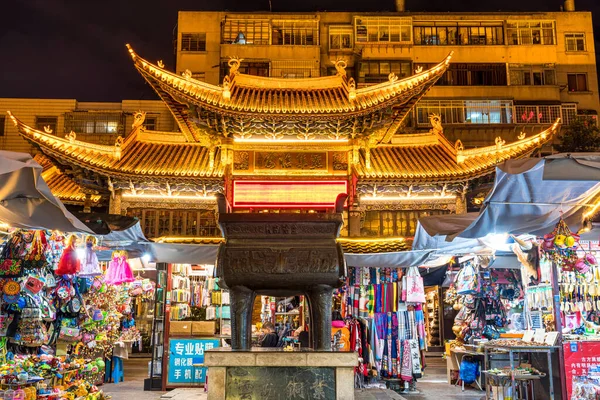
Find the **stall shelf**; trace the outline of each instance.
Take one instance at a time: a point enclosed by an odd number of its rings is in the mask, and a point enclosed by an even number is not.
[[[527,377],[523,375],[518,375],[514,373],[515,368],[520,364],[522,354],[539,353],[545,353],[547,357],[548,367],[549,387],[549,400],[555,400],[554,385],[552,374],[553,368],[552,357],[552,353],[559,351],[559,346],[509,346],[511,347],[486,344],[484,350],[485,354],[484,359],[484,364],[485,372],[489,369],[490,363],[490,355],[496,353],[507,353],[509,358],[510,374],[512,394],[514,397],[518,380],[525,380]],[[540,379],[540,376],[533,375],[528,378],[531,379]],[[517,360],[515,360],[515,356],[517,356]]]

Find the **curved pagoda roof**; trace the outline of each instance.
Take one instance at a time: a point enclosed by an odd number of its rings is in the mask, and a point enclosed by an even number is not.
[[[500,137],[496,138],[494,145],[470,149],[465,149],[459,140],[453,145],[443,136],[443,132],[433,129],[429,134],[413,135],[400,135],[400,139],[405,136],[407,140],[403,143],[380,146],[370,150],[370,156],[367,161],[366,152],[360,153],[360,159],[355,168],[358,176],[363,180],[400,180],[404,182],[454,182],[463,181],[485,175],[493,171],[496,165],[508,159],[515,159],[527,157],[544,144],[550,141],[560,128],[560,118],[550,127],[536,134],[528,136],[523,132],[516,142],[508,143]]]
[[[138,112],[131,133],[124,139],[118,137],[114,146],[92,144],[78,140],[74,131],[62,138],[50,132],[38,130],[25,124],[9,112],[9,116],[23,137],[38,147],[44,154],[60,164],[73,166],[124,182],[149,181],[190,182],[207,184],[223,181],[226,167],[232,162],[232,150],[216,146],[208,148],[198,143],[185,142],[180,133],[152,132],[143,131],[143,116]],[[459,140],[453,145],[445,137],[439,121],[435,117],[431,119],[435,127],[428,133],[412,135],[397,135],[392,144],[376,145],[371,148],[358,149],[350,144],[340,146],[337,151],[353,151],[351,166],[361,180],[375,181],[430,182],[454,182],[463,181],[492,172],[497,164],[509,158],[518,158],[527,156],[552,138],[559,131],[560,119],[547,129],[535,135],[527,136],[523,133],[517,141],[508,144],[498,136],[495,145],[465,150]],[[245,150],[241,144],[236,150]]]
[[[386,82],[363,88],[357,89],[353,78],[347,78],[343,61],[336,62],[337,75],[316,78],[286,79],[254,76],[239,73],[240,59],[229,60],[230,71],[220,87],[194,79],[189,71],[185,71],[181,76],[164,69],[161,62],[154,64],[140,57],[128,44],[127,46],[136,68],[145,79],[170,108],[188,141],[203,141],[203,136],[232,137],[245,138],[263,136],[269,139],[268,130],[279,132],[272,137],[298,136],[299,123],[310,124],[305,129],[313,130],[315,135],[330,135],[330,130],[337,128],[339,138],[353,138],[385,133],[390,137],[395,133],[395,128],[390,132],[390,126],[396,128],[416,103],[448,68],[452,53],[434,67],[424,71],[420,70],[413,76],[401,79],[391,72]]]

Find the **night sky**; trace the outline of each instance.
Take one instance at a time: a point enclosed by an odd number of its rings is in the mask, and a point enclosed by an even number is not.
[[[124,45],[129,42],[141,56],[153,61],[162,59],[168,69],[174,70],[173,38],[179,10],[208,11],[220,10],[237,11],[267,11],[269,6],[269,0],[252,1],[226,0],[103,0],[99,1],[81,0],[13,0],[2,3],[3,18],[0,27],[0,97],[51,98],[74,98],[80,101],[119,101],[123,99],[156,99],[154,94],[135,70]],[[558,11],[562,1],[558,0],[444,0],[406,0],[408,11]],[[272,0],[273,11],[394,11],[394,0],[337,0]],[[597,55],[600,54],[600,0],[576,0],[576,10],[593,11]]]

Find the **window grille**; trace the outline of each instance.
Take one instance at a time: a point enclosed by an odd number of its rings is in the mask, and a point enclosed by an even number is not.
[[[262,62],[254,62],[242,61],[239,68],[239,73],[258,76],[269,77],[270,63],[266,61]],[[221,81],[229,72],[229,68],[228,61],[222,61],[221,66]]]
[[[511,45],[553,45],[556,43],[555,36],[555,25],[554,21],[507,21],[507,42]]]
[[[422,100],[417,105],[416,111],[417,115],[417,123],[420,125],[430,125],[429,116],[432,114],[439,114],[442,118],[442,123],[447,125],[452,124],[507,124],[513,122],[513,102],[510,100]]]
[[[120,112],[100,112],[78,111],[65,113],[65,126],[64,131],[67,132],[73,131],[77,133],[98,134],[111,134],[115,135],[124,133],[124,114]]]
[[[319,65],[316,61],[285,60],[273,60],[271,66],[271,77],[294,78],[300,78],[319,77],[320,75]]]
[[[182,210],[164,210],[133,208],[127,210],[127,215],[138,218],[145,236],[154,238],[162,236],[214,237],[218,237],[221,235],[216,220],[214,211],[210,210],[200,210],[196,211]]]
[[[509,65],[510,75],[510,84],[513,85],[556,85],[556,76],[554,67],[539,65],[541,66],[531,65]]]
[[[329,47],[330,51],[334,51],[349,50],[353,49],[353,30],[352,26],[329,26]]]
[[[565,44],[567,52],[582,52],[586,51],[585,40],[585,33],[565,33]]]
[[[561,118],[563,114],[562,115],[561,105],[516,105],[515,108],[516,123],[549,124],[555,122],[557,118]]]
[[[504,44],[504,30],[501,22],[460,23],[415,22],[413,31],[414,33],[414,45],[500,45]]]
[[[58,117],[54,116],[37,116],[36,119],[35,125],[36,129],[43,131],[45,127],[49,127],[55,135],[57,133]],[[65,131],[68,132],[70,131]]]
[[[358,80],[359,83],[378,83],[387,81],[390,73],[395,73],[400,78],[404,78],[412,75],[412,65],[411,61],[383,60],[379,60],[377,61],[361,61],[360,66]]]
[[[410,44],[412,41],[412,18],[394,17],[387,18],[379,17],[355,17],[355,39],[357,43],[403,43]]]
[[[457,63],[451,63],[448,69],[445,73],[436,83],[436,85],[447,86],[503,86],[507,85],[507,73],[505,64],[497,63],[493,64],[475,63],[471,64]],[[436,64],[416,64],[415,67],[422,66],[424,70],[431,68]]]
[[[439,215],[450,213],[444,210],[429,210],[425,211],[405,210],[400,211],[367,211],[363,225],[361,229],[361,235],[366,236],[391,237],[407,237],[414,236],[418,219],[430,215]]]
[[[146,130],[154,131],[158,130],[158,117],[156,116],[148,116],[148,114],[145,118],[144,122],[144,126]]]
[[[0,137],[5,136],[5,129],[6,119],[4,116],[0,116]]]
[[[221,42],[224,44],[241,44],[268,45],[269,43],[270,32],[269,21],[267,20],[243,19],[226,19],[223,24]]]
[[[206,33],[182,33],[181,44],[181,51],[202,52],[206,51]]]
[[[272,45],[294,45],[311,46],[319,44],[319,28],[318,21],[314,20],[299,20],[295,21],[283,20],[272,20]]]

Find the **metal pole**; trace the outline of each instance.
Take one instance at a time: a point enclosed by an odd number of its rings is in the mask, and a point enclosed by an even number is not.
[[[559,369],[560,368],[559,374],[561,382],[561,391],[563,399],[567,399],[566,381],[565,374],[565,368],[562,333],[563,326],[561,317],[560,306],[560,295],[558,279],[558,265],[554,260],[552,263],[552,281],[553,305],[555,324],[555,328],[558,333],[557,343],[558,345]],[[549,371],[549,376],[551,380],[551,385],[553,385],[553,371]]]

